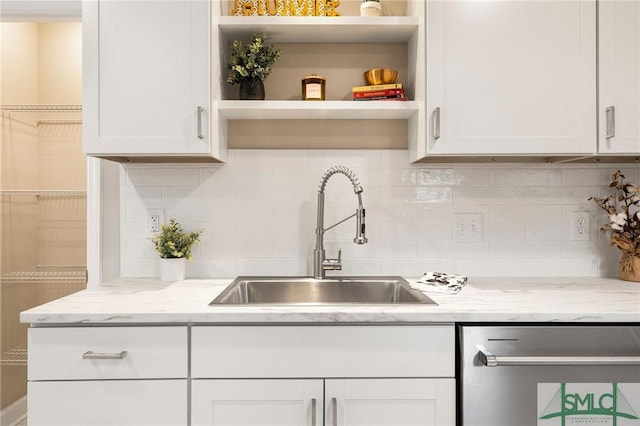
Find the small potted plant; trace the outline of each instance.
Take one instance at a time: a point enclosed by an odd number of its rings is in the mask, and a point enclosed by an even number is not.
[[[161,261],[161,280],[166,281],[179,281],[185,279],[186,265],[186,260],[192,260],[192,246],[199,242],[199,238],[203,231],[202,229],[196,232],[186,232],[176,220],[173,217],[168,224],[161,224],[161,232],[157,233],[152,240],[154,244],[156,252],[160,255]]]
[[[229,73],[226,81],[231,84],[240,83],[239,96],[241,100],[265,100],[265,93],[263,80],[272,72],[272,66],[281,54],[281,49],[265,45],[266,34],[253,34],[250,42],[246,44],[238,40],[234,40],[231,50],[231,60],[228,65]]]
[[[613,180],[609,186],[615,192],[604,198],[589,197],[609,215],[609,223],[599,228],[602,234],[610,233],[610,245],[616,245],[621,252],[620,265],[620,278],[627,281],[640,282],[640,186],[625,182],[625,176],[618,170],[613,176]]]
[[[380,0],[362,0],[360,8],[360,15],[369,17],[372,16],[382,16],[382,8]]]

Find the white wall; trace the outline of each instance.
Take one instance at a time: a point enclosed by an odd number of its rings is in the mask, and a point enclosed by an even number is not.
[[[328,167],[341,163],[355,171],[364,189],[363,197],[367,215],[368,244],[360,247],[352,243],[355,226],[353,220],[325,233],[327,255],[334,256],[339,246],[343,251],[343,275],[372,274],[418,276],[427,271],[453,272],[477,276],[616,276],[618,254],[597,231],[606,215],[587,199],[590,195],[607,194],[612,172],[621,167],[631,182],[640,180],[640,165],[535,165],[529,164],[409,165],[406,150],[231,150],[227,165],[123,165],[121,176],[121,238],[122,276],[159,276],[158,259],[146,230],[146,209],[161,208],[166,209],[166,220],[174,216],[188,230],[205,228],[201,244],[194,249],[194,260],[188,266],[189,277],[230,277],[238,275],[266,274],[308,275],[311,255],[315,241],[316,198],[321,176]],[[329,180],[326,192],[326,226],[355,212],[356,198],[345,176],[337,175]],[[482,243],[458,243],[453,239],[454,213],[482,213],[484,233]],[[570,220],[572,211],[591,211],[591,241],[572,241]]]

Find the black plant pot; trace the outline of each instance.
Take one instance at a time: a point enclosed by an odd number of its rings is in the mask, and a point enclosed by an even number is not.
[[[260,78],[249,78],[243,80],[240,82],[239,95],[240,100],[265,100],[265,90],[263,82]]]

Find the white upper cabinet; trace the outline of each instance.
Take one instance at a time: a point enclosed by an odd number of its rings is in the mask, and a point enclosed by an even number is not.
[[[599,131],[599,154],[640,154],[640,0],[627,0],[613,1],[599,2],[599,100],[598,111],[600,124]]]
[[[412,161],[429,156],[496,155],[552,155],[594,154],[596,149],[596,9],[594,1],[451,1],[427,1],[427,90],[426,111],[428,127],[425,143],[410,146]]]
[[[225,152],[218,146],[212,146],[209,125],[211,121],[210,94],[210,6],[208,0],[152,1],[90,0],[83,3],[84,65],[84,150],[88,155],[111,158],[121,157],[133,161],[138,157],[186,157],[208,159],[221,157]]]

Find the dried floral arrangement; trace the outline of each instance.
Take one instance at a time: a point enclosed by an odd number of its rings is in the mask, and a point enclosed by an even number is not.
[[[618,170],[613,175],[613,180],[609,186],[615,192],[603,198],[592,197],[588,199],[593,201],[609,215],[609,223],[599,228],[602,234],[610,233],[610,244],[617,247],[623,252],[621,260],[621,277],[624,272],[633,273],[635,277],[640,278],[640,270],[632,271],[634,263],[640,263],[640,186],[625,182],[625,176]]]
[[[152,240],[155,246],[156,252],[160,254],[160,257],[164,259],[171,258],[185,258],[188,260],[192,260],[192,246],[199,242],[199,238],[203,231],[202,229],[196,232],[186,232],[173,217],[168,224],[161,224],[161,232],[157,233]]]
[[[243,80],[251,78],[258,78],[263,81],[272,71],[271,67],[281,55],[281,49],[270,46],[266,46],[264,43],[267,37],[266,34],[253,34],[250,42],[246,44],[238,40],[234,40],[231,50],[231,60],[228,65],[229,73],[226,81],[231,84],[241,83]]]

